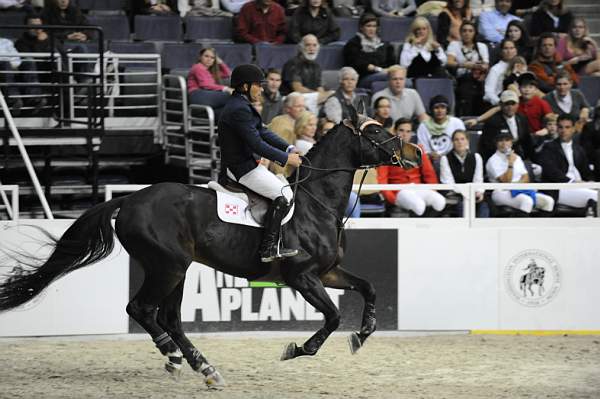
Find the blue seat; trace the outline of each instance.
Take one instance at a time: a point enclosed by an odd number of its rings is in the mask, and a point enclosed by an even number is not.
[[[129,22],[127,17],[124,15],[96,15],[87,17],[89,25],[97,25],[103,28],[104,40],[129,40],[130,36]]]
[[[320,49],[318,57],[316,61],[321,66],[322,70],[334,70],[342,68],[344,65],[343,49],[343,45],[323,45]]]
[[[297,54],[298,50],[297,45],[291,44],[276,45],[264,44],[258,44],[255,46],[256,56],[256,62],[262,69],[277,68],[281,69],[286,62]]]
[[[188,16],[185,19],[186,32],[185,33],[185,40],[191,41],[206,40],[232,41],[233,33],[233,19],[228,17],[214,17]]]
[[[379,30],[381,39],[388,42],[404,42],[408,34],[413,18],[403,17],[398,18],[392,17],[381,17],[380,20],[380,26]]]
[[[335,19],[341,30],[339,41],[347,41],[355,36],[358,30],[358,19],[349,17],[339,17]]]
[[[0,14],[0,26],[5,25],[9,26],[12,25],[25,25],[25,21],[26,13],[19,11],[2,11]],[[9,39],[14,39],[19,37],[24,31],[24,29],[11,29],[2,29],[0,36]]]
[[[77,0],[77,5],[83,10],[113,10],[124,9],[126,5],[126,0]]]
[[[158,54],[159,52],[154,42],[139,42],[117,41],[113,41],[109,43],[109,50],[115,53],[132,54]]]
[[[595,107],[596,104],[600,98],[600,77],[594,76],[580,76],[580,82],[578,87],[584,95],[588,103],[591,107]]]
[[[415,88],[419,93],[425,107],[427,107],[431,98],[437,95],[443,95],[447,97],[450,103],[450,109],[454,110],[455,99],[453,83],[450,79],[444,78],[420,78],[415,80]]]
[[[232,69],[241,64],[247,64],[252,62],[252,46],[247,43],[213,43],[212,46],[215,50],[220,58]]]
[[[181,41],[183,36],[183,27],[181,18],[176,15],[137,15],[135,18],[135,40],[148,41],[154,40],[159,41]]]

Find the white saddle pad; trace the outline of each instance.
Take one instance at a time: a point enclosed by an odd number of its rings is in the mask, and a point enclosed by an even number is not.
[[[250,211],[246,194],[236,193],[232,193],[228,191],[219,184],[212,181],[208,183],[208,188],[215,190],[217,194],[217,213],[220,219],[224,222],[251,226],[256,227],[263,227],[262,222],[260,223],[254,219]],[[292,217],[295,207],[295,205],[290,208],[288,213],[282,221],[282,225],[286,224]]]

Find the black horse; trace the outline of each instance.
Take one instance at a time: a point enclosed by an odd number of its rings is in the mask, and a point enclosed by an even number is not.
[[[281,360],[315,354],[340,322],[340,313],[326,292],[325,287],[359,291],[365,301],[361,329],[350,336],[351,352],[355,353],[375,330],[375,293],[373,285],[343,269],[342,220],[352,186],[355,169],[365,165],[398,164],[404,168],[420,165],[421,153],[419,147],[392,136],[376,122],[354,112],[352,117],[332,129],[307,155],[306,166],[299,171],[294,217],[285,227],[286,245],[300,250],[297,256],[266,264],[260,261],[258,251],[263,232],[260,228],[223,223],[216,214],[216,193],[212,190],[200,187],[173,183],[161,183],[93,207],[76,220],[55,244],[52,255],[40,265],[20,268],[0,284],[0,311],[11,309],[32,299],[52,282],[68,273],[103,259],[112,252],[115,233],[130,256],[141,264],[146,275],[143,284],[126,309],[127,313],[147,331],[163,355],[167,356],[166,369],[175,376],[179,375],[183,356],[194,370],[203,374],[208,387],[223,385],[224,381],[219,373],[185,336],[182,328],[180,310],[186,271],[193,260],[228,274],[252,280],[264,280],[281,282],[296,290],[325,317],[325,324],[301,346],[291,343],[285,348]],[[114,231],[110,218],[119,209]]]

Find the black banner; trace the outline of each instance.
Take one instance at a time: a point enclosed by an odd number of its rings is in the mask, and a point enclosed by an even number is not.
[[[315,331],[324,325],[322,315],[304,302],[299,293],[287,287],[267,288],[250,288],[246,280],[230,277],[207,267],[193,264],[187,276],[182,307],[182,317],[184,328],[187,332],[306,330]],[[377,294],[376,302],[378,330],[397,330],[397,294],[398,263],[397,230],[346,230],[347,243],[343,266],[348,270],[374,284]],[[349,291],[331,290],[330,295],[342,312],[342,320],[340,330],[355,330],[359,328],[362,317],[363,301],[359,292]],[[143,269],[132,259],[130,263],[130,297],[134,296],[143,281]],[[130,319],[130,332],[143,332],[142,328],[134,321]]]

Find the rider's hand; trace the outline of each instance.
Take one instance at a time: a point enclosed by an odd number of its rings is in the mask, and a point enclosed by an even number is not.
[[[299,154],[295,153],[290,153],[289,155],[288,153],[288,157],[287,161],[286,166],[290,165],[295,167],[299,167],[301,165],[302,161]]]

